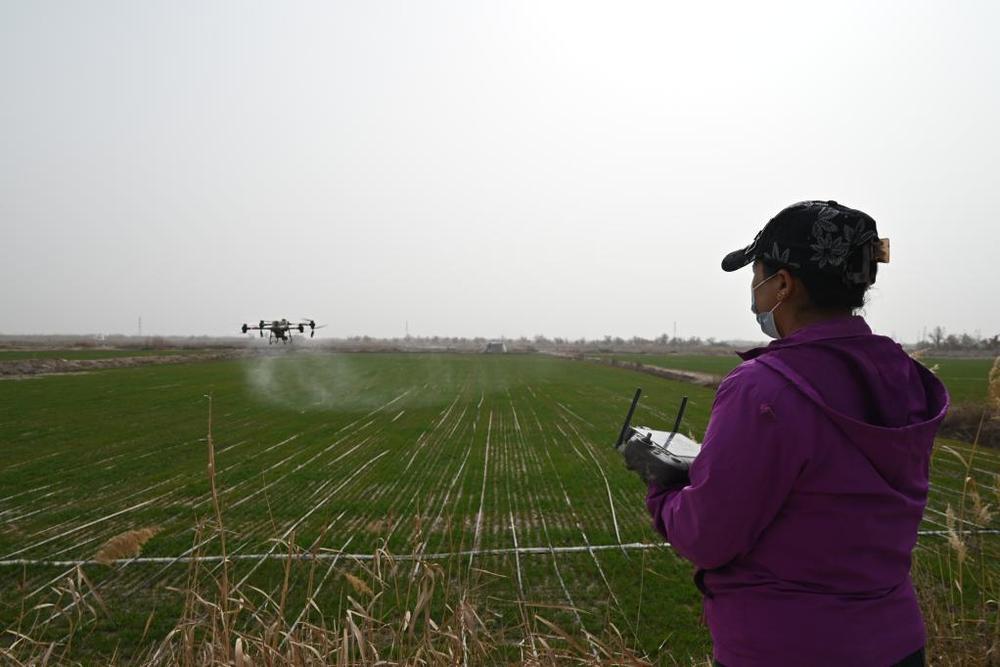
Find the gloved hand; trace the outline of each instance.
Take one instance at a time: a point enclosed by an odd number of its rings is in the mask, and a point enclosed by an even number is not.
[[[635,434],[619,449],[625,459],[626,467],[638,473],[641,478],[648,483],[654,482],[665,488],[677,488],[689,485],[690,481],[688,473],[689,465],[687,461],[674,456],[664,449],[654,446],[649,438]]]

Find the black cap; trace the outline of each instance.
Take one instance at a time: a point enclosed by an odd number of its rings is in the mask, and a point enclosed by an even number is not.
[[[758,259],[786,268],[807,270],[839,276],[847,285],[870,284],[875,282],[875,262],[889,262],[889,239],[879,239],[875,219],[861,211],[844,206],[834,201],[819,201],[811,200],[797,203],[785,208],[770,220],[749,245],[726,255],[722,262],[723,271],[734,271],[747,265]]]

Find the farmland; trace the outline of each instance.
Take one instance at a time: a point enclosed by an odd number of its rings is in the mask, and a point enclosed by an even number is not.
[[[122,357],[171,355],[184,354],[183,350],[135,349],[81,348],[65,349],[30,348],[26,349],[0,349],[0,362],[33,359],[54,359],[83,360],[102,359]]]
[[[987,394],[988,374],[993,362],[991,357],[976,358],[924,357],[920,362],[933,370],[947,387],[953,402],[984,402]],[[721,355],[654,354],[637,354],[610,354],[602,356],[623,361],[635,362],[674,369],[707,373],[719,376],[725,376],[741,362],[737,354]]]
[[[0,382],[0,432],[5,454],[0,466],[0,623],[10,628],[25,620],[24,609],[49,599],[52,585],[75,572],[79,560],[102,610],[68,655],[98,662],[115,652],[126,659],[162,639],[179,620],[192,555],[213,557],[222,553],[218,532],[206,529],[214,514],[206,469],[209,402],[211,396],[216,481],[232,581],[261,597],[282,598],[282,608],[292,620],[316,615],[305,599],[312,595],[321,613],[338,618],[357,588],[345,574],[365,578],[364,559],[379,550],[440,562],[445,580],[474,591],[480,612],[492,627],[515,626],[529,606],[577,637],[605,637],[617,630],[629,645],[656,660],[685,662],[709,654],[709,636],[699,623],[700,598],[690,579],[692,568],[657,543],[643,505],[644,488],[610,448],[636,384],[646,391],[635,422],[667,425],[682,395],[691,397],[684,426],[700,438],[707,423],[713,391],[594,364],[534,355],[288,354],[235,361],[140,367]],[[967,444],[941,442],[935,459],[930,503],[922,530],[944,531],[947,505],[958,505],[967,471],[987,489],[999,464],[996,452],[980,452],[969,467]],[[123,530],[157,528],[138,560],[107,567],[90,561],[100,546]],[[286,571],[281,557],[289,551],[349,555]],[[943,538],[928,533],[918,548],[936,555]],[[67,628],[54,622],[37,630],[56,640]],[[981,558],[996,563],[996,548],[989,542]],[[527,649],[511,641],[509,659]],[[218,560],[210,562],[205,575],[219,574]]]

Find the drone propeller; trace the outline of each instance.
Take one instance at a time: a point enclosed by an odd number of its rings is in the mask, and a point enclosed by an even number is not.
[[[242,329],[242,333],[246,334],[248,329],[248,325],[245,323],[243,323],[241,329]]]

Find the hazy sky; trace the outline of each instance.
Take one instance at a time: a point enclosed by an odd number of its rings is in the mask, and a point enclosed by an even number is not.
[[[147,334],[233,334],[244,320],[308,316],[330,324],[324,335],[401,336],[407,320],[412,334],[594,337],[672,334],[740,338],[763,338],[749,310],[749,269],[728,275],[718,268],[723,254],[746,244],[781,207],[804,198],[832,199],[869,212],[892,242],[893,262],[883,267],[866,316],[877,331],[912,341],[925,325],[991,335],[1000,332],[1000,183],[999,4],[986,2],[470,2],[57,2],[0,0],[0,333],[134,333],[140,315]]]

